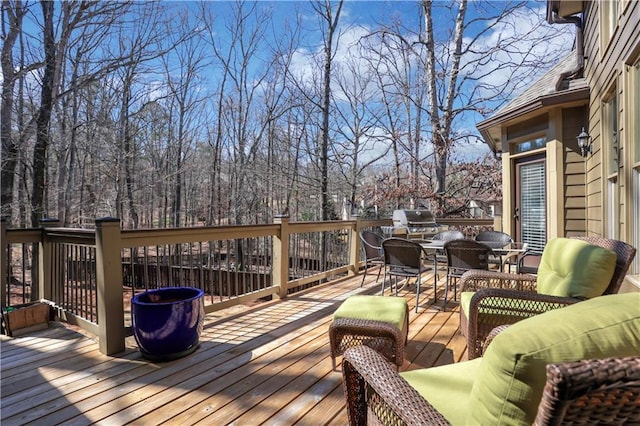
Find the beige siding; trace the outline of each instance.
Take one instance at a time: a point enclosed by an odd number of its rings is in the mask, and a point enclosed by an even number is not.
[[[629,221],[638,219],[629,217],[625,205],[631,201],[627,199],[629,192],[624,189],[626,184],[630,179],[630,164],[624,153],[626,141],[625,128],[625,112],[624,108],[627,103],[625,99],[623,72],[625,65],[640,47],[640,2],[634,1],[620,2],[618,26],[613,33],[609,43],[601,43],[599,23],[599,2],[585,2],[585,76],[591,89],[589,117],[589,130],[594,146],[594,154],[587,160],[587,186],[588,234],[601,235],[606,234],[606,193],[607,177],[603,162],[607,157],[603,150],[601,133],[602,127],[602,103],[614,87],[618,96],[618,140],[623,153],[621,166],[618,171],[619,199],[620,208],[619,213],[619,239],[630,240],[630,230]]]
[[[581,155],[578,147],[576,137],[587,124],[586,119],[587,115],[584,107],[568,108],[562,111],[563,142],[564,148],[564,161],[563,184],[565,189],[564,208],[564,230],[563,234],[566,236],[577,235],[584,235],[586,232],[586,226],[584,210],[585,206],[585,160]]]

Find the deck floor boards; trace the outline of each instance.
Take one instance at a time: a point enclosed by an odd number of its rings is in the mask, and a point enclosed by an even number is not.
[[[344,279],[279,300],[260,304],[242,312],[218,313],[207,316],[199,348],[191,355],[171,362],[155,363],[142,359],[133,338],[127,338],[127,350],[114,356],[100,354],[95,340],[59,324],[54,324],[48,329],[17,338],[0,337],[1,425],[41,424],[166,425],[202,424],[271,425],[341,425],[347,422],[339,368],[334,372],[329,354],[328,328],[334,311],[351,294],[379,294],[380,285],[375,283],[376,273],[368,274],[364,286],[360,288],[361,276]],[[446,311],[442,309],[443,288],[438,288],[438,301],[434,302],[432,274],[423,279],[418,315],[415,311],[415,286],[411,283],[399,290],[399,295],[406,298],[410,307],[409,341],[402,370],[420,368],[460,361],[466,357],[466,342],[459,332],[459,315],[457,303],[449,301]]]

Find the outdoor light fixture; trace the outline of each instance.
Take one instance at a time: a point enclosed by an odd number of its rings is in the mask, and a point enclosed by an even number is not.
[[[577,142],[581,152],[582,157],[586,157],[592,153],[592,146],[590,142],[591,137],[585,130],[583,126],[581,133],[577,137]]]

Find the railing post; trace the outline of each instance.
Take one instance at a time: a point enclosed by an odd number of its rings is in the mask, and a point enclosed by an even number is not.
[[[8,307],[8,294],[7,292],[9,287],[8,272],[7,268],[8,262],[8,255],[9,245],[7,244],[6,231],[7,226],[6,219],[3,215],[0,219],[0,240],[1,244],[0,251],[0,284],[1,282],[0,291],[0,308]]]
[[[125,347],[125,337],[123,295],[123,289],[120,226],[120,219],[107,217],[96,220],[96,265],[97,299],[99,350],[106,355],[111,355],[123,351]]]
[[[289,232],[288,227],[289,215],[280,215],[274,217],[274,223],[280,225],[280,231],[278,235],[274,236],[273,241],[273,254],[272,277],[272,284],[274,287],[279,286],[279,291],[273,295],[278,298],[285,298],[288,290],[287,286],[289,278]]]
[[[349,255],[349,264],[351,269],[349,270],[348,275],[351,276],[357,275],[359,271],[360,247],[360,240],[359,236],[360,228],[361,224],[360,223],[359,215],[353,213],[351,217],[354,221],[355,220],[354,224],[351,228]]]
[[[37,289],[38,287],[37,299],[53,300],[52,294],[54,285],[60,285],[60,279],[52,277],[52,266],[54,258],[53,254],[52,245],[46,235],[46,228],[59,227],[59,219],[55,218],[44,218],[39,221],[42,231],[39,246]],[[37,284],[32,281],[32,285]]]

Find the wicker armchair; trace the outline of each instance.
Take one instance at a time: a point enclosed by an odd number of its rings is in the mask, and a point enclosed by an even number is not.
[[[390,425],[449,424],[619,424],[640,424],[640,310],[640,292],[601,296],[529,318],[501,329],[489,345],[483,357],[455,363],[399,372],[375,350],[361,345],[349,348],[344,354],[342,366],[344,392],[346,399],[349,423],[353,425],[380,424]]]
[[[491,330],[499,325],[510,324],[547,311],[556,309],[585,300],[580,298],[551,296],[537,293],[537,276],[525,274],[512,274],[489,271],[469,271],[462,276],[460,282],[461,292],[474,292],[467,309],[463,305],[460,310],[461,331],[467,337],[468,358],[472,359],[482,355],[483,342]],[[635,248],[621,241],[597,237],[574,237],[590,244],[605,248],[616,253],[616,266],[610,282],[603,294],[617,294],[636,252]]]
[[[640,357],[627,357],[554,364],[546,366],[547,380],[534,425],[571,424],[621,424],[625,422],[636,425],[640,420]],[[343,383],[347,404],[350,425],[380,424],[385,425],[449,425],[447,419],[439,412],[399,375],[395,368],[376,352],[364,345],[347,350],[343,364]]]

